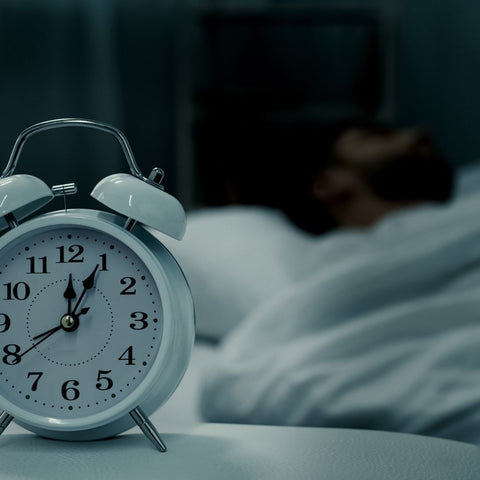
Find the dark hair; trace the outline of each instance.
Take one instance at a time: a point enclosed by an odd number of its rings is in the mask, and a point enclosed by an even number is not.
[[[332,146],[342,133],[352,127],[373,129],[380,134],[392,131],[392,127],[370,123],[345,121],[334,124],[272,125],[258,124],[253,121],[248,124],[217,123],[195,131],[200,203],[207,206],[217,206],[235,203],[245,205],[261,205],[281,210],[296,227],[316,235],[331,230],[337,226],[327,208],[315,199],[312,192],[312,185],[317,174],[328,165]],[[387,167],[362,172],[373,189],[383,198],[442,201],[449,199],[453,184],[453,170],[437,153],[427,156],[410,151]]]
[[[454,169],[437,150],[432,140],[427,134],[423,133],[414,144],[400,151],[386,155],[382,160],[359,166],[348,165],[356,169],[365,179],[370,188],[380,197],[384,199],[398,201],[425,201],[444,202],[450,199],[454,185]],[[359,129],[378,136],[388,136],[399,130],[391,126],[370,124],[357,124],[345,129],[343,133],[351,129]],[[341,159],[335,158],[334,152],[331,151],[329,163],[334,163],[348,164],[348,159]],[[335,139],[336,142],[342,134]]]

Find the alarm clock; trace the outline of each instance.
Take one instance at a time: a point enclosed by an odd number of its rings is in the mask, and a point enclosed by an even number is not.
[[[46,121],[27,128],[18,137],[7,165],[0,178],[0,353],[0,434],[12,420],[25,428],[42,436],[63,440],[82,441],[112,437],[137,424],[159,450],[165,451],[166,447],[148,416],[166,401],[175,390],[187,368],[194,340],[194,308],[187,282],[178,264],[152,231],[159,231],[178,240],[182,239],[186,224],[185,212],[180,203],[161,187],[163,172],[156,167],[148,178],[143,176],[136,163],[128,141],[119,129],[97,121],[70,118]],[[33,134],[60,127],[85,127],[101,130],[113,135],[120,143],[131,172],[109,175],[96,185],[90,195],[116,213],[84,209],[64,209],[30,218],[32,214],[55,197],[77,193],[75,183],[50,188],[37,177],[13,174],[24,144]]]

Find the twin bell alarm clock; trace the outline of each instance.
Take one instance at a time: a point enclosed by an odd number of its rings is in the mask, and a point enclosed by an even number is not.
[[[164,172],[155,168],[147,179],[143,176],[136,163],[128,142],[122,132],[108,124],[82,119],[57,119],[36,124],[23,131],[17,139],[8,163],[0,178],[0,434],[12,420],[25,428],[42,436],[56,439],[82,441],[111,437],[137,424],[160,451],[166,451],[166,447],[148,416],[167,400],[177,387],[188,365],[194,338],[194,312],[192,298],[182,271],[168,251],[148,229],[153,229],[180,240],[185,232],[186,220],[184,209],[177,200],[165,192],[160,183]],[[117,214],[87,209],[66,209],[32,217],[30,215],[56,197],[76,193],[76,187],[73,183],[50,188],[40,179],[30,175],[15,175],[14,171],[24,144],[31,136],[43,131],[62,127],[85,127],[101,130],[114,136],[121,145],[131,172],[110,175],[99,182],[90,194]]]

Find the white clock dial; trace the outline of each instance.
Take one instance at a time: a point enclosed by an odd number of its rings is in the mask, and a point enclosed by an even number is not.
[[[162,299],[149,268],[132,249],[113,236],[92,228],[69,226],[34,230],[22,235],[0,251],[0,395],[13,405],[31,414],[62,420],[74,419],[97,414],[120,402],[137,389],[148,373],[159,350],[162,341],[163,323]]]

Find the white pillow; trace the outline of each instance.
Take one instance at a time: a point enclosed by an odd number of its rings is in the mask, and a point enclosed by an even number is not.
[[[480,192],[480,161],[477,161],[469,163],[463,166],[458,169],[456,177],[455,194],[456,198]]]
[[[234,327],[262,301],[276,294],[297,279],[304,267],[296,258],[312,242],[311,237],[292,226],[281,213],[270,209],[258,207],[222,207],[195,211],[188,214],[187,229],[184,239],[178,242],[162,235],[158,236],[175,257],[183,270],[190,286],[195,306],[197,329],[197,335],[214,339],[219,339]]]

